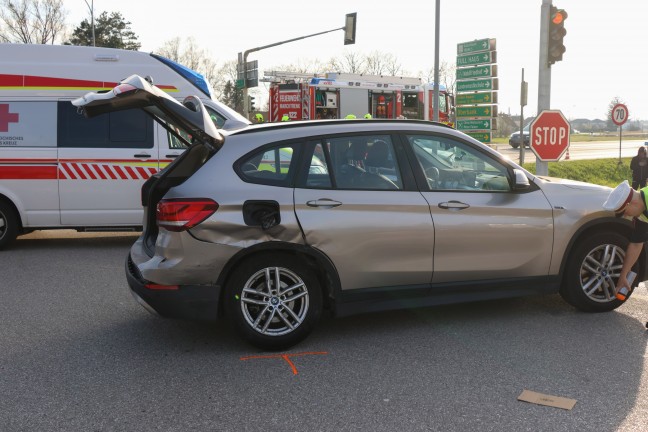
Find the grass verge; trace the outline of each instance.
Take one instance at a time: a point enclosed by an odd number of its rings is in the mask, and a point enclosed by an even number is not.
[[[624,180],[632,181],[632,173],[629,167],[630,162],[630,158],[622,158],[620,164],[618,159],[572,160],[568,161],[548,162],[548,169],[549,176],[569,179],[607,186],[611,187],[615,187]],[[536,170],[535,162],[530,163],[526,163],[522,166],[529,171],[535,174]]]

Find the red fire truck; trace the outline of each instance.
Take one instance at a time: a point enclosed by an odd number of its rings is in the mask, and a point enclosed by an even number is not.
[[[302,74],[290,72],[268,72],[262,80],[270,83],[269,121],[280,121],[285,114],[292,120],[323,119],[339,119],[353,113],[358,119],[369,113],[374,118],[383,118],[434,119],[433,102],[434,88],[433,84],[424,84],[420,78],[335,73],[317,74]],[[454,108],[454,99],[445,86],[439,85],[439,121],[451,124],[451,113]]]

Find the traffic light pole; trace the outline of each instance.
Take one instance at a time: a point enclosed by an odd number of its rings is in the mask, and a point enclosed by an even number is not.
[[[550,12],[552,4],[552,0],[542,0],[541,13],[540,39],[539,62],[538,102],[537,109],[537,116],[543,111],[550,109],[551,75],[551,66],[548,59],[549,35],[548,37]],[[536,175],[548,175],[548,162],[537,159],[536,160]],[[534,137],[530,135],[530,143],[533,141]]]
[[[347,21],[344,27],[337,28],[291,39],[282,41],[267,45],[249,49],[243,52],[243,56],[239,52],[239,62],[237,70],[243,72],[243,85],[242,89],[243,93],[244,115],[248,116],[249,109],[248,90],[246,72],[247,58],[250,53],[292,42],[332,32],[340,30],[347,30],[348,24],[354,28],[348,29],[353,33],[352,40],[347,43],[345,34],[345,44],[355,43],[355,31],[356,15],[355,14],[347,14]],[[350,22],[350,17],[353,20]],[[241,56],[242,58],[242,65],[241,62]]]

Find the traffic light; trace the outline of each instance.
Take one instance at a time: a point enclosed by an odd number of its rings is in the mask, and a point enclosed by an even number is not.
[[[255,111],[255,97],[253,96],[248,96],[248,102],[249,110],[250,112]]]
[[[565,10],[559,9],[552,5],[551,7],[549,19],[548,42],[548,63],[551,65],[558,61],[562,60],[563,55],[566,50],[563,40],[567,32],[564,27],[564,22],[568,15]]]
[[[344,31],[344,45],[355,44],[356,32],[357,13],[350,13],[346,14]]]

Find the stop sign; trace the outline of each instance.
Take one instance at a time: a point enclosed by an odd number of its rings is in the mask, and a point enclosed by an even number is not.
[[[530,147],[539,159],[543,161],[555,161],[559,160],[569,147],[570,139],[570,125],[563,115],[560,110],[545,110],[540,113],[532,123],[530,129]]]

